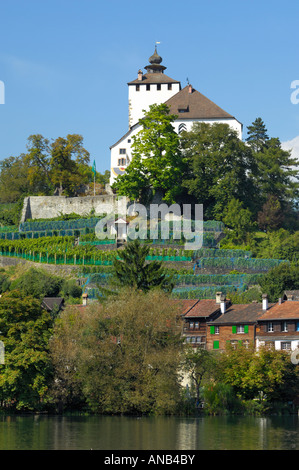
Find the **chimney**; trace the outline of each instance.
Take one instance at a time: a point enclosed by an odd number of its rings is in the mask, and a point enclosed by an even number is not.
[[[282,303],[282,298],[280,297],[278,302],[280,306]]]
[[[268,298],[267,294],[263,294],[262,297],[262,308],[265,312],[268,308]]]
[[[141,69],[139,69],[138,74],[138,80],[141,81],[143,77],[143,73]]]
[[[82,296],[83,306],[87,306],[88,298],[88,294],[86,293],[85,292]]]
[[[220,304],[221,300],[222,292],[216,292],[216,304]]]
[[[188,91],[190,95],[192,92],[192,86],[190,83],[188,87],[189,89]]]
[[[226,310],[226,299],[225,295],[221,295],[220,302],[221,313],[224,314]]]

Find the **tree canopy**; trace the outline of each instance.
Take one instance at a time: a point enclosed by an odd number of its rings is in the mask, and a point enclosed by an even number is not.
[[[149,254],[149,246],[140,244],[139,240],[135,240],[128,243],[126,247],[122,250],[119,250],[119,259],[115,259],[113,262],[114,272],[114,279],[119,286],[129,286],[146,292],[154,288],[158,288],[170,293],[174,286],[170,275],[166,273],[163,263],[155,260],[147,263],[146,258]]]
[[[157,191],[161,192],[165,202],[171,203],[175,201],[182,191],[180,184],[181,177],[185,166],[185,161],[180,151],[179,138],[172,124],[177,116],[169,114],[169,108],[164,104],[155,104],[150,106],[149,110],[140,121],[142,128],[133,138],[132,151],[132,159],[124,175],[118,176],[113,186],[119,195],[126,196],[134,200],[138,200],[144,203],[153,194]]]
[[[183,152],[188,164],[188,169],[183,178],[182,184],[195,199],[199,203],[203,204],[205,218],[221,220],[228,202],[233,199],[238,199],[248,207],[253,205],[255,190],[253,182],[253,176],[256,170],[256,166],[252,154],[251,149],[240,140],[236,132],[228,124],[216,123],[211,125],[207,123],[199,122],[193,124],[191,131],[182,133],[181,143]]]
[[[90,164],[90,155],[84,146],[82,136],[78,134],[69,134],[65,137],[60,137],[50,140],[38,134],[28,136],[26,152],[16,157],[12,156],[5,159],[0,162],[0,203],[9,203],[16,202],[28,195],[51,195],[55,194],[72,196],[80,193],[81,186],[93,181],[93,173]],[[106,170],[103,175],[96,171],[96,182],[103,184],[107,183],[109,178]]]

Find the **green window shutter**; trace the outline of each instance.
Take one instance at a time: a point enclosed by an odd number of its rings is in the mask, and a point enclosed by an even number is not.
[[[232,328],[232,332],[234,335],[235,333],[236,335],[237,329],[236,325],[233,325]]]
[[[213,349],[219,349],[219,341],[214,341],[213,344]]]
[[[248,330],[248,325],[244,325],[244,333],[248,333],[249,329]]]
[[[210,326],[210,334],[215,334],[215,326]]]

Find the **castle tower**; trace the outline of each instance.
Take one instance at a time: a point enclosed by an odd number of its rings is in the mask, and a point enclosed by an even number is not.
[[[156,45],[154,53],[149,59],[149,65],[144,67],[147,72],[143,73],[141,69],[138,72],[136,79],[128,83],[129,107],[129,129],[136,124],[143,115],[143,110],[149,111],[149,105],[163,103],[180,91],[181,87],[180,82],[173,79],[164,74],[164,70],[167,68],[162,64],[162,57],[158,54]]]
[[[233,116],[225,111],[194,88],[189,84],[182,89],[180,82],[169,77],[164,72],[166,68],[162,63],[162,58],[157,51],[156,46],[154,53],[149,59],[149,64],[145,67],[146,73],[139,69],[136,79],[128,83],[129,107],[129,127],[126,133],[110,147],[111,157],[111,167],[110,184],[112,184],[119,175],[123,175],[132,158],[131,146],[133,141],[133,137],[140,131],[142,126],[138,122],[144,115],[143,110],[148,111],[150,105],[164,103],[168,106],[170,113],[176,115],[177,117],[173,124],[175,130],[179,135],[183,130],[190,131],[194,122],[205,122],[210,124],[217,123],[226,123],[236,130],[241,140],[242,138],[242,124]]]

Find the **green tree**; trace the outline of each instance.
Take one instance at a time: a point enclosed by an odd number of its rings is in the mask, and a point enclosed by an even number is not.
[[[89,153],[83,146],[83,136],[75,134],[69,134],[64,138],[60,137],[51,142],[39,134],[29,136],[27,144],[27,152],[17,157],[12,156],[3,160],[0,164],[0,202],[5,203],[12,203],[22,201],[25,196],[32,195],[50,195],[55,191],[60,194],[75,195],[82,184],[87,184],[92,178],[92,171],[89,165]],[[107,175],[99,175],[96,177],[101,178],[107,179]]]
[[[73,134],[74,135],[69,135],[65,138],[59,137],[51,144],[50,149],[51,156],[50,160],[51,174],[51,181],[60,195],[63,193],[67,195],[71,195],[75,194],[77,188],[80,184],[88,182],[83,180],[82,175],[79,171],[79,165],[88,165],[90,158],[89,152],[83,147],[83,138],[81,135]]]
[[[299,246],[299,231],[291,233],[287,230],[281,228],[274,231],[269,232],[258,241],[251,249],[254,257],[261,258],[271,258],[285,260],[294,261],[298,260]]]
[[[288,400],[296,396],[293,386],[296,382],[298,386],[296,368],[291,362],[288,354],[283,351],[271,350],[265,348],[261,348],[257,352],[254,348],[246,349],[241,345],[236,348],[228,347],[224,353],[219,356],[219,360],[218,367],[219,375],[218,379],[224,383],[232,386],[236,395],[246,400],[259,398],[261,395],[266,396],[267,402],[280,401]]]
[[[44,297],[57,297],[59,294],[63,284],[63,279],[59,277],[50,274],[44,270],[35,268],[31,268],[23,274],[12,282],[11,289],[17,289],[21,291],[26,295],[31,296],[38,299],[42,299]]]
[[[50,173],[50,161],[49,157],[50,147],[50,141],[39,134],[29,136],[27,146],[28,153],[25,156],[25,160],[28,165],[28,179],[30,186],[30,191],[34,194],[38,193],[39,194],[47,195],[52,193],[53,189]]]
[[[299,193],[299,184],[297,179],[298,173],[298,161],[291,157],[291,152],[281,149],[281,144],[278,138],[270,138],[261,151],[255,153],[255,157],[258,169],[255,178],[255,183],[260,197],[261,205],[266,202],[269,196],[274,196],[279,202],[283,211],[291,207],[295,208]]]
[[[281,209],[281,205],[277,197],[270,195],[265,203],[262,208],[262,211],[258,211],[258,217],[257,221],[260,229],[264,231],[270,231],[278,229],[281,225],[283,221],[284,217]]]
[[[41,302],[19,291],[12,291],[3,295],[0,299],[0,339],[5,345],[5,364],[0,366],[0,395],[2,404],[7,408],[25,411],[42,410],[46,407],[48,395],[48,385],[51,379],[52,369],[48,351],[48,344],[51,333],[52,322],[49,314],[41,308]]]
[[[147,291],[153,288],[159,288],[170,293],[174,286],[172,278],[165,270],[161,262],[155,260],[147,263],[146,258],[149,254],[149,247],[140,243],[139,240],[134,240],[133,242],[129,242],[124,250],[119,250],[118,254],[120,259],[114,259],[113,263],[114,273],[114,279],[119,286],[128,286]]]
[[[259,284],[263,292],[268,294],[269,300],[272,302],[277,302],[278,300],[283,294],[285,290],[294,290],[299,289],[299,267],[298,263],[283,263],[271,269],[259,280]]]
[[[248,142],[255,152],[257,152],[261,151],[266,144],[269,139],[266,127],[263,121],[259,116],[251,125],[247,127],[247,132],[248,136],[246,139],[247,143]]]
[[[252,214],[248,208],[243,208],[243,203],[236,199],[232,199],[228,204],[225,210],[223,220],[224,224],[229,228],[225,230],[228,236],[228,239],[237,244],[247,243],[249,233],[253,231],[254,225],[252,219]]]
[[[219,366],[220,376],[224,383],[231,385],[238,396],[246,400],[257,399],[263,397],[269,403],[276,401],[287,401],[296,397],[296,385],[298,388],[298,377],[296,372],[296,368],[291,362],[288,354],[280,350],[272,350],[265,348],[260,348],[258,352],[253,349],[247,350],[241,345],[235,349],[228,347],[224,354],[220,358]]]
[[[172,124],[177,116],[169,114],[169,108],[164,104],[155,104],[150,106],[150,109],[139,122],[143,126],[137,135],[133,137],[132,152],[132,159],[124,175],[118,176],[113,186],[119,195],[126,196],[133,200],[138,200],[145,203],[149,197],[157,191],[161,192],[164,200],[169,203],[173,203],[181,193],[182,189],[180,183],[185,166],[185,161],[180,151],[179,138]]]
[[[206,219],[213,219],[222,220],[227,203],[233,199],[238,199],[248,208],[254,208],[255,202],[255,189],[253,183],[253,175],[256,170],[251,149],[239,139],[237,133],[226,124],[216,123],[212,125],[205,123],[194,123],[190,132],[183,132],[181,140],[182,151],[188,162],[188,169],[183,177],[183,186],[187,189],[190,196],[194,197],[196,201],[204,205],[204,215]]]
[[[21,156],[15,157],[12,156],[5,159],[0,162],[0,199],[1,203],[15,203],[25,196],[29,195],[30,191],[30,183],[28,179],[28,175],[29,167],[24,154],[19,155]]]
[[[94,303],[84,309],[69,308],[64,310],[56,322],[53,338],[51,342],[51,349],[55,356],[55,351],[67,351],[59,367],[61,384],[72,383],[72,391],[78,385],[90,408],[94,411],[104,413],[154,414],[175,412],[180,399],[179,367],[182,343],[180,332],[179,311],[166,294],[156,290],[146,293],[133,289],[124,289],[119,296],[111,298],[104,304]],[[66,395],[68,388],[64,387],[60,395],[66,403]],[[54,361],[54,366],[62,360],[59,353]],[[57,383],[57,370],[55,366],[55,383]],[[66,378],[66,370],[70,372]]]
[[[194,349],[191,345],[191,347],[185,351],[183,362],[183,368],[191,379],[191,382],[195,389],[196,399],[196,406],[198,406],[200,402],[200,390],[204,383],[210,381],[214,377],[216,362],[215,354],[214,354],[207,350],[198,348]]]

